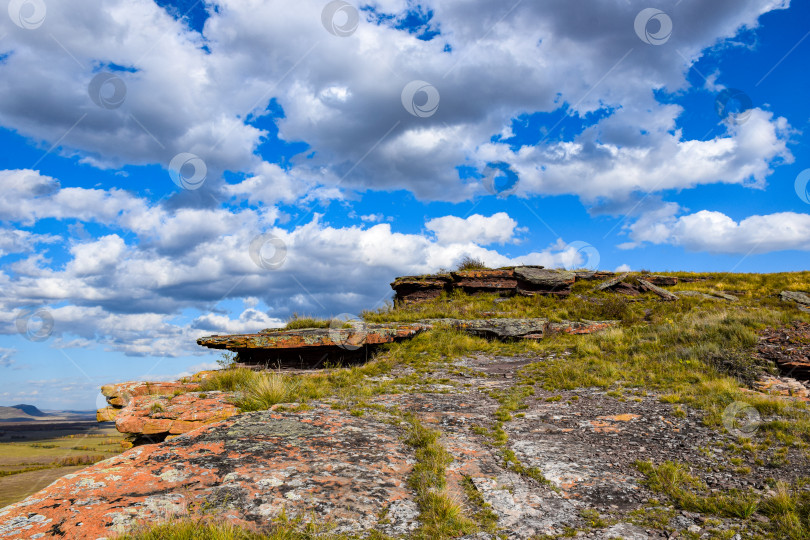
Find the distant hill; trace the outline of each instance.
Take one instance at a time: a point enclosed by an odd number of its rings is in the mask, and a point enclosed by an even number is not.
[[[32,405],[20,404],[9,407],[0,406],[0,421],[27,421],[36,420],[40,418],[50,416]]]
[[[11,408],[18,409],[22,411],[26,414],[30,416],[41,417],[49,415],[36,408],[36,406],[24,404],[12,405]]]

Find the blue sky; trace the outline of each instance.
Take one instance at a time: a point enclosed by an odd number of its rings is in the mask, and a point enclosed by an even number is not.
[[[776,0],[549,2],[373,2],[87,1],[78,10],[47,0],[12,1],[0,24],[0,292],[0,404],[27,402],[46,408],[93,409],[100,384],[133,379],[168,378],[213,365],[219,355],[199,348],[194,339],[206,334],[255,331],[284,323],[293,313],[328,316],[381,306],[391,298],[389,283],[394,276],[450,268],[468,254],[495,266],[514,264],[622,269],[766,272],[806,270],[810,243],[810,204],[797,179],[810,165],[808,72],[810,5]]]

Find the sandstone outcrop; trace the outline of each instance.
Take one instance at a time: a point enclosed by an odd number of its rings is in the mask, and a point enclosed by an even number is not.
[[[436,298],[440,296],[442,292],[451,290],[453,278],[450,274],[434,274],[436,275],[413,276],[397,277],[391,286],[396,292],[396,300],[407,303],[419,302]]]
[[[106,399],[108,406],[97,411],[97,418],[98,422],[114,421],[120,412],[133,401],[135,397],[147,395],[157,396],[162,395],[172,395],[179,392],[193,391],[199,389],[199,383],[163,382],[149,382],[137,381],[102,386],[100,390]]]
[[[406,276],[397,278],[390,284],[395,292],[395,301],[405,303],[418,302],[439,297],[444,292],[450,293],[455,290],[460,290],[470,294],[479,293],[497,293],[505,296],[522,295],[543,295],[566,296],[571,293],[571,287],[577,279],[588,280],[601,279],[614,275],[611,272],[582,270],[576,271],[569,271],[545,268],[541,266],[520,266],[495,269],[465,270],[441,274],[418,276]]]
[[[256,334],[246,334],[204,337],[197,340],[198,344],[209,348],[230,350],[239,353],[239,363],[245,365],[272,365],[276,367],[322,367],[327,359],[333,362],[346,358],[346,354],[354,354],[353,358],[366,358],[369,348],[381,344],[410,338],[421,332],[431,330],[437,325],[444,325],[478,336],[495,339],[539,339],[554,333],[582,334],[595,332],[616,325],[618,321],[565,321],[552,323],[543,318],[492,318],[488,319],[427,319],[411,323],[395,323],[375,324],[356,321],[352,328],[319,328],[269,331]]]
[[[496,269],[492,270],[472,270],[451,272],[452,281],[451,284],[453,288],[459,289],[468,294],[492,292],[498,293],[503,292],[512,293],[517,285],[517,281],[515,273],[513,269]]]
[[[102,392],[110,405],[97,411],[98,422],[114,421],[119,432],[131,435],[133,444],[159,442],[169,437],[188,432],[207,424],[221,421],[239,413],[238,408],[232,404],[235,396],[222,392],[199,392],[200,386],[198,382],[129,382],[102,386]],[[201,372],[196,378],[204,378],[209,372]]]

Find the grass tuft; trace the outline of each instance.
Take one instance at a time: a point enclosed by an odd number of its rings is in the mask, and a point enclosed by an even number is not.
[[[485,270],[490,269],[483,260],[469,256],[470,255],[465,255],[458,265],[455,271],[480,270]]]

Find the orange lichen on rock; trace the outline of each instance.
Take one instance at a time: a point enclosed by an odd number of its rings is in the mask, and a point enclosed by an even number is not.
[[[154,395],[141,395],[132,398],[127,406],[118,413],[115,420],[118,432],[140,435],[164,435],[186,433],[207,424],[222,421],[238,413],[239,409],[230,402],[235,398],[232,394],[220,392],[211,392],[204,394],[194,392],[174,396]]]
[[[265,412],[244,414],[222,423],[210,425],[158,445],[141,446],[63,478],[33,496],[0,511],[0,537],[93,539],[115,536],[146,520],[150,522],[188,513],[194,505],[222,509],[221,519],[240,525],[268,525],[286,509],[287,517],[303,516],[315,508],[332,521],[334,533],[347,533],[374,527],[378,516],[388,510],[387,533],[404,534],[416,527],[418,511],[406,481],[413,462],[397,428],[386,423],[353,417],[349,412],[318,406],[311,410],[293,413]]]

